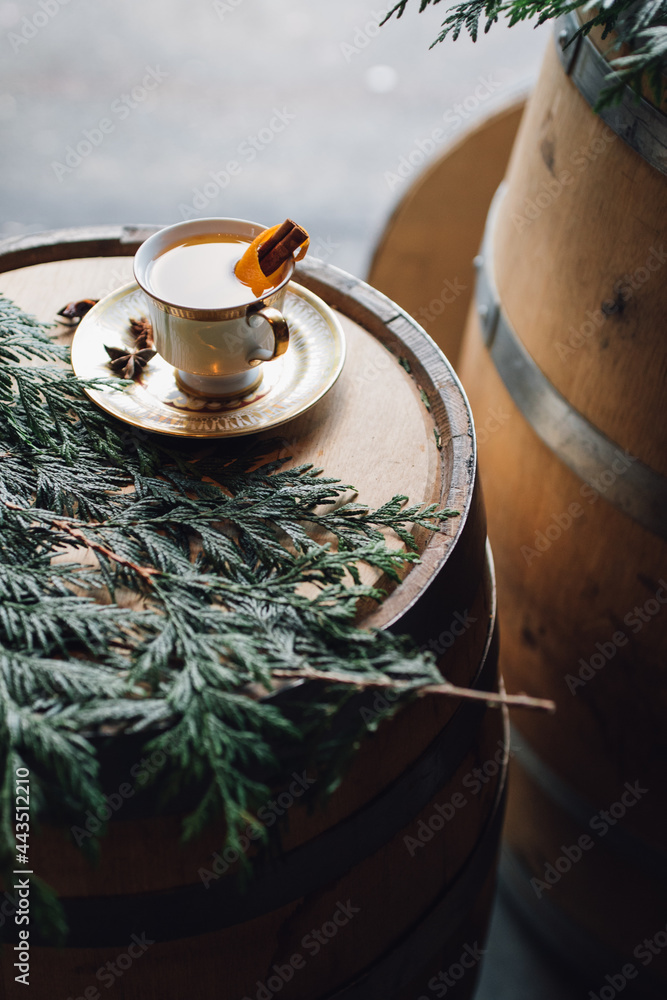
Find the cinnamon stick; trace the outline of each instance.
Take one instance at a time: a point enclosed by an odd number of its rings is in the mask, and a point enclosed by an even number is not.
[[[291,232],[296,225],[291,219],[286,219],[273,235],[267,238],[265,242],[261,243],[258,252],[258,256],[261,260],[263,256],[267,254]]]
[[[273,235],[265,243],[261,244],[257,252],[261,269],[265,276],[271,275],[293,255],[294,251],[308,239],[308,233],[301,227],[288,218]]]

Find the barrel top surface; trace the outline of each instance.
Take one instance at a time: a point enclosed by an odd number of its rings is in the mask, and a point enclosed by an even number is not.
[[[447,361],[418,325],[393,302],[357,278],[316,260],[306,260],[298,268],[294,278],[320,296],[335,310],[346,334],[348,355],[343,373],[333,389],[307,413],[262,437],[279,441],[279,455],[294,464],[310,463],[356,488],[358,501],[376,507],[396,494],[408,496],[411,502],[435,503],[461,512],[436,533],[416,534],[423,558],[372,618],[373,625],[390,625],[406,607],[414,603],[445,562],[466,521],[475,484],[475,446],[467,400]],[[69,301],[85,298],[100,298],[132,279],[132,257],[138,246],[157,226],[105,227],[38,234],[0,242],[0,292],[44,322],[54,322],[57,310]],[[217,446],[238,448],[238,443],[220,442]]]

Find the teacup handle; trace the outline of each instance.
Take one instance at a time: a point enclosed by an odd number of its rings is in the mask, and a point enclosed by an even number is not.
[[[270,325],[274,338],[274,348],[272,352],[266,349],[258,349],[246,359],[249,366],[253,367],[263,362],[272,360],[284,354],[289,344],[289,328],[287,322],[282,314],[277,308],[270,306],[265,306],[248,314],[247,319],[248,324],[252,326],[258,325],[250,322],[256,317],[261,317]]]

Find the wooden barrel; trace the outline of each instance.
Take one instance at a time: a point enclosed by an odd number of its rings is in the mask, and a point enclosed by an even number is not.
[[[412,183],[396,206],[375,248],[367,281],[399,304],[419,322],[439,346],[456,369],[469,306],[474,290],[473,260],[479,245],[489,204],[505,170],[525,104],[521,100],[491,115],[462,135]]]
[[[429,997],[447,981],[457,983],[460,998],[472,996],[491,903],[502,815],[508,748],[504,714],[479,703],[431,697],[417,700],[365,738],[341,786],[321,809],[309,813],[301,804],[300,792],[309,775],[289,775],[275,797],[287,815],[280,852],[255,865],[250,881],[239,874],[237,858],[221,853],[222,825],[184,845],[180,839],[180,817],[140,809],[139,797],[131,797],[112,815],[98,866],[93,868],[59,830],[44,823],[30,845],[34,872],[57,890],[69,922],[69,937],[63,949],[40,943],[36,927],[31,944],[31,998],[91,997],[113,985],[126,1000],[221,1000],[334,997],[346,1000]],[[452,681],[488,690],[497,685],[494,581],[476,472],[475,444],[470,412],[460,385],[442,355],[409,317],[376,290],[337,269],[312,261],[300,265],[296,278],[336,309],[347,336],[348,354],[344,373],[329,394],[306,414],[282,428],[278,451],[296,463],[311,462],[359,488],[359,501],[376,505],[398,492],[460,511],[440,532],[419,537],[423,558],[376,610],[365,610],[364,622],[409,634],[440,652],[442,669]],[[131,257],[148,230],[110,227],[102,230],[76,230],[6,241],[0,248],[1,289],[22,307],[49,321],[67,300],[100,296],[131,278]],[[105,793],[117,792],[141,759],[140,745],[124,735],[102,745]],[[12,901],[1,918],[9,937],[3,971],[5,996],[23,996],[12,974]],[[354,712],[374,714],[374,697],[353,702]],[[239,449],[223,440],[210,446]]]
[[[664,334],[667,213],[666,165],[667,118],[645,101],[638,106],[632,97],[599,117],[590,109],[604,61],[589,40],[573,51],[558,44],[572,29],[560,24],[519,131],[505,183],[492,206],[480,255],[476,296],[465,335],[461,371],[477,424],[489,430],[480,441],[480,463],[498,575],[503,643],[501,668],[510,690],[524,687],[555,700],[559,709],[552,719],[521,717],[507,828],[507,882],[517,903],[554,948],[587,973],[595,993],[625,964],[634,966],[633,995],[666,995],[667,948],[651,953],[644,941],[667,940],[667,671],[667,450],[665,443],[667,344]]]

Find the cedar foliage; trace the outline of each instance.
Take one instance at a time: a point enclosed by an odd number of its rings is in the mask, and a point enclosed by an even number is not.
[[[166,805],[185,788],[194,798],[182,828],[186,838],[224,814],[228,844],[238,848],[240,831],[256,821],[256,813],[287,769],[316,767],[321,791],[331,791],[365,727],[357,711],[355,725],[335,726],[354,691],[353,685],[310,683],[305,696],[289,698],[289,712],[272,696],[275,669],[313,669],[403,682],[402,700],[419,686],[442,680],[431,655],[386,632],[359,630],[354,620],[360,598],[379,600],[381,592],[360,582],[358,567],[364,561],[397,580],[402,569],[417,558],[411,524],[435,530],[456,512],[406,504],[397,495],[374,512],[351,500],[350,488],[309,466],[287,469],[246,444],[214,444],[192,457],[192,447],[133,431],[101,411],[87,398],[84,388],[107,383],[121,392],[126,382],[116,379],[82,383],[71,371],[68,348],[56,344],[45,327],[0,297],[0,864],[6,873],[19,864],[13,825],[15,773],[22,766],[30,769],[32,820],[55,815],[64,828],[81,829],[85,813],[104,814],[97,735],[139,734],[146,752],[163,749],[166,761],[157,777]],[[36,882],[33,903],[54,932],[59,930],[57,907],[47,888]],[[389,549],[382,529],[391,529],[405,544],[406,550]]]

